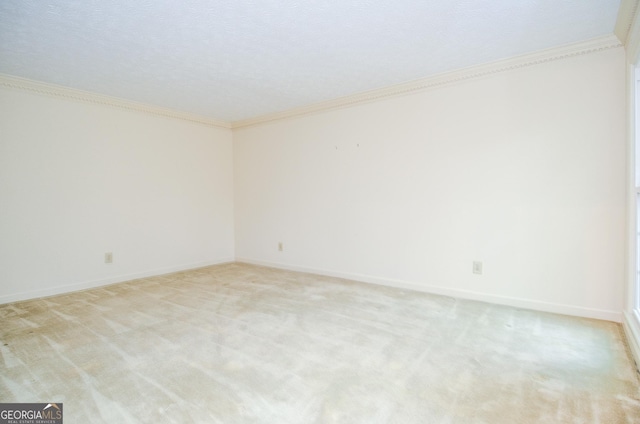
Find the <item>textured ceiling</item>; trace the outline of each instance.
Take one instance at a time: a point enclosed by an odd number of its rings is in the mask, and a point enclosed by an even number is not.
[[[182,0],[63,0],[1,0],[0,5],[0,73],[66,86],[228,121],[242,120],[421,78],[448,71],[613,33],[620,0],[402,0],[386,1],[364,0]]]

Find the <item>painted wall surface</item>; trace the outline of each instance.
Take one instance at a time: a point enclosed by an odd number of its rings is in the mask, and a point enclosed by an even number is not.
[[[236,259],[305,270],[507,304],[620,321],[624,298],[625,264],[625,69],[623,48],[618,48],[531,66],[410,95],[234,130]],[[483,275],[472,274],[473,260],[484,262]],[[283,243],[284,251],[278,252],[278,241]]]
[[[627,208],[627,275],[623,325],[629,347],[635,361],[636,368],[640,369],[640,312],[638,308],[639,290],[638,271],[640,263],[638,247],[638,195],[636,191],[637,182],[640,182],[640,151],[637,147],[636,141],[640,133],[638,126],[640,119],[640,110],[638,106],[640,97],[640,71],[637,67],[640,63],[640,16],[636,12],[629,17],[630,23],[628,27],[616,26],[624,31],[622,39],[626,41],[626,54],[627,88],[626,92],[627,98],[626,108],[627,126],[627,147],[628,151],[627,170],[627,191],[628,195]],[[622,0],[620,10],[635,10],[635,1]]]
[[[154,274],[230,260],[234,258],[232,143],[232,131],[144,113],[32,94],[23,91],[1,89],[0,98],[0,303],[46,295]],[[113,264],[104,264],[104,252],[113,252]]]

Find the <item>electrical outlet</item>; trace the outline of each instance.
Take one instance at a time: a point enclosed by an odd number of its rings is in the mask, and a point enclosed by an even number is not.
[[[113,256],[112,252],[107,252],[106,254],[105,252],[104,260],[106,264],[111,264],[113,261]]]
[[[479,261],[474,261],[473,263],[472,270],[474,274],[479,274],[480,276],[483,272],[483,263]]]
[[[283,250],[283,244],[284,243],[280,242],[278,244],[278,251],[282,252]]]

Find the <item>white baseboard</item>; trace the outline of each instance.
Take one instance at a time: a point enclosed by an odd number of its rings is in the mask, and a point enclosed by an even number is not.
[[[0,296],[0,304],[3,304],[57,295],[88,289],[100,287],[146,277],[157,276],[187,270],[226,263],[234,262],[234,258],[229,257],[216,260],[197,263],[186,264],[165,268],[149,270],[142,272],[120,275],[102,279],[57,286],[44,289],[16,293]]]
[[[447,296],[491,303],[533,310],[617,322],[622,322],[622,312],[569,305],[552,303],[528,299],[496,295],[446,287],[422,284],[414,282],[376,277],[362,274],[341,272],[272,262],[237,257],[235,261],[276,268],[323,275],[353,280],[363,282],[430,293]]]
[[[540,311],[618,322],[623,322],[631,344],[636,343],[631,347],[638,362],[640,355],[640,328],[632,327],[639,324],[628,317],[624,316],[624,323],[622,312],[587,308],[577,306],[551,303],[527,299],[495,295],[439,286],[428,285],[407,281],[391,279],[359,274],[334,271],[245,258],[235,258],[228,257],[213,261],[194,263],[122,275],[101,279],[53,287],[45,289],[16,293],[0,296],[0,304],[51,296],[114,284],[140,278],[155,276],[231,262],[241,262],[263,266],[348,279],[362,282],[466,299]],[[630,338],[635,334],[636,339]]]
[[[640,316],[635,312],[625,312],[624,314],[623,327],[628,343],[631,352],[636,365],[636,369],[640,370]]]

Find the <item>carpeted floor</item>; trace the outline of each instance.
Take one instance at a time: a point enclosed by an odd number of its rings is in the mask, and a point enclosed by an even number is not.
[[[58,296],[0,306],[0,402],[63,402],[65,423],[367,423],[510,423],[640,423],[640,386],[619,324],[557,315],[242,264],[227,264]]]

